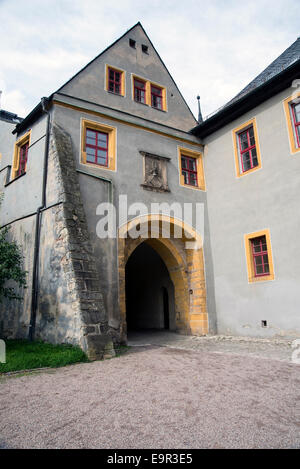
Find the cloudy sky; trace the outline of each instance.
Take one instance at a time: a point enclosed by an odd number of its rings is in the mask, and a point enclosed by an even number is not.
[[[0,90],[2,90],[1,107],[24,117],[39,101],[42,96],[48,96],[87,63],[137,22],[141,22],[194,113],[198,113],[196,95],[201,94],[202,112],[206,115],[216,110],[241,90],[244,86],[300,36],[299,19],[299,0],[252,0],[248,1],[226,0],[118,0],[111,2],[104,0],[0,0]]]

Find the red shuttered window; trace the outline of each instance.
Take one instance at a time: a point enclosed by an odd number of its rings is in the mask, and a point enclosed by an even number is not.
[[[260,236],[262,237],[252,238],[251,242],[253,261],[254,271],[255,277],[270,275],[269,260],[267,246],[266,236]]]
[[[19,154],[19,165],[17,173],[18,177],[26,172],[26,167],[28,155],[29,142],[26,142],[25,144],[20,147]]]
[[[122,94],[122,87],[121,72],[110,68],[108,70],[108,90],[116,94]]]
[[[145,96],[146,98],[145,82],[135,79],[134,80],[134,100],[141,103],[146,103]]]
[[[184,177],[184,184],[190,185],[193,186],[198,186],[197,173],[197,163],[196,158],[189,157],[185,156],[181,156],[181,162],[182,174]]]
[[[157,109],[163,110],[163,106],[162,89],[160,88],[158,88],[152,85],[151,86],[151,106]]]
[[[253,125],[244,131],[243,131],[238,134],[239,144],[240,156],[242,172],[245,172],[258,166],[258,162],[254,132]]]

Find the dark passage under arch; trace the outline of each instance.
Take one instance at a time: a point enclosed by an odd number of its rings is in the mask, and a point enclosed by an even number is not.
[[[147,242],[144,242],[136,248],[127,261],[125,273],[126,277],[126,308],[127,330],[158,329],[166,329],[175,330],[174,297],[174,287],[169,275],[168,269],[159,255]]]

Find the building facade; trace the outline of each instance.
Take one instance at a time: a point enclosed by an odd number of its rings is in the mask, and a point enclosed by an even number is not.
[[[1,210],[1,226],[10,225],[10,236],[22,246],[25,268],[28,272],[28,287],[23,293],[24,301],[1,304],[0,333],[6,337],[34,337],[53,342],[67,342],[79,345],[95,358],[112,353],[114,343],[126,342],[128,329],[168,329],[187,334],[201,335],[215,333],[261,336],[279,335],[296,336],[300,334],[300,321],[298,312],[299,253],[296,248],[299,219],[296,206],[299,187],[299,112],[291,86],[299,73],[299,39],[293,46],[293,57],[286,61],[284,69],[254,86],[209,119],[197,122],[142,26],[140,22],[48,98],[43,98],[36,108],[13,130],[16,138],[13,153],[3,150],[0,189],[4,194]]]

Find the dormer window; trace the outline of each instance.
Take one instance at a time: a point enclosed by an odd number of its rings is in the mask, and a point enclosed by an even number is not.
[[[146,97],[146,83],[142,81],[135,79],[134,80],[134,100],[141,103],[146,104],[145,95]]]

